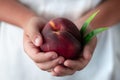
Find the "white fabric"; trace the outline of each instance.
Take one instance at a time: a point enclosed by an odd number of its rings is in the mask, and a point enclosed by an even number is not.
[[[98,43],[97,48],[96,48],[92,59],[88,65],[84,70],[76,72],[74,75],[62,77],[54,77],[52,76],[48,73],[40,70],[28,56],[24,53],[23,46],[23,31],[13,25],[8,24],[3,22],[1,22],[0,27],[0,80],[119,80],[120,78],[119,73],[120,75],[120,51],[119,47],[120,36],[118,36],[120,33],[120,29],[119,25],[115,25],[115,27],[105,32],[104,32],[98,36]],[[82,15],[84,12],[95,7],[100,1],[101,0],[22,0],[20,1],[26,5],[27,5],[35,11],[40,15],[44,15],[44,16],[48,17],[48,14],[51,17],[66,17],[70,19],[74,19],[78,18],[78,16]]]

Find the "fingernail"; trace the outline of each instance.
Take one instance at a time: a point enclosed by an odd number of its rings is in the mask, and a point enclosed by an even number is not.
[[[35,40],[35,45],[38,46],[39,46],[40,42],[40,40],[38,36]]]

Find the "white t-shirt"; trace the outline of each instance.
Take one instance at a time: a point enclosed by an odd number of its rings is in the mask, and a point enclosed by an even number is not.
[[[109,30],[104,32],[98,36],[98,44],[96,48],[92,59],[85,69],[81,70],[83,71],[78,71],[74,74],[70,76],[61,77],[57,77],[51,76],[48,72],[42,71],[38,68],[30,58],[24,53],[23,44],[23,31],[13,25],[5,23],[6,22],[1,22],[0,27],[0,79],[3,80],[92,80],[119,80],[120,78],[119,73],[120,75],[120,59],[119,61],[120,55],[120,51],[119,47],[120,47],[118,42],[120,41],[120,36],[117,35],[120,34],[120,29],[119,25],[115,25],[115,27],[110,29]],[[20,0],[22,3],[28,6],[40,15],[45,15],[43,16],[48,17],[48,15],[51,17],[65,17],[73,20],[78,18],[78,16],[80,16],[85,12],[93,8],[100,3],[100,0]]]

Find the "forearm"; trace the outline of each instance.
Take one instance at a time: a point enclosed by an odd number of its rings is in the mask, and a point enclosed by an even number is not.
[[[83,23],[90,15],[98,10],[100,10],[100,11],[93,21],[91,22],[90,26],[93,28],[97,28],[107,26],[105,27],[109,27],[119,22],[120,22],[120,9],[119,11],[120,7],[120,0],[108,0],[98,6],[94,9],[89,12],[81,18],[80,17],[79,22],[82,22]]]
[[[25,26],[28,22],[33,16],[37,16],[34,12],[27,8],[16,0],[0,0],[0,21],[4,21],[18,26],[22,28],[26,27]]]

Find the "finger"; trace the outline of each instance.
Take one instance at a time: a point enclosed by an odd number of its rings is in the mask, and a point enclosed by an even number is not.
[[[86,68],[86,66],[89,62],[93,54],[94,50],[96,46],[97,38],[95,37],[86,45],[85,46],[83,51],[83,55],[77,60],[66,60],[64,63],[65,66],[72,69],[77,70],[82,70],[85,66]]]
[[[69,60],[65,62],[64,65],[69,68],[73,70],[79,70],[77,71],[84,69],[82,68],[86,68],[85,67],[88,63],[88,61],[81,60],[77,61],[76,61]]]
[[[86,48],[88,47],[86,47],[83,52],[83,56],[76,60],[66,60],[64,63],[64,65],[68,67],[69,68],[76,70],[82,70],[85,66],[86,68],[86,66],[89,62],[92,56],[92,53]]]
[[[43,63],[38,63],[37,65],[41,70],[48,71],[52,69],[56,66],[63,63],[64,62],[64,58],[62,57],[58,57],[57,59]]]
[[[42,35],[40,33],[39,29],[37,28],[30,27],[29,31],[27,33],[29,37],[34,44],[34,45],[39,46],[42,44],[43,40],[42,39]]]
[[[41,53],[32,54],[34,55],[31,54],[32,59],[33,58],[36,63],[41,63],[53,60],[57,58],[59,56],[54,52],[49,52],[43,53],[45,52],[39,52]]]
[[[40,33],[40,32],[44,26],[46,22],[47,21],[43,18],[41,18],[41,19],[37,17],[33,17],[29,22],[27,25],[27,27],[25,29],[26,34],[28,35],[34,44],[34,45],[39,46],[42,44],[42,37]]]
[[[87,44],[84,48],[82,57],[81,57],[77,60],[66,60],[64,63],[64,65],[72,69],[81,70],[85,67],[86,67],[86,66],[89,62],[90,61],[93,54],[94,50],[96,46],[96,42],[97,38],[95,38],[97,37],[93,38],[91,42]]]
[[[24,39],[23,37],[24,41],[23,40],[24,44],[23,42],[24,47],[24,51],[29,55],[30,53],[30,55],[35,54],[40,52],[40,49],[34,45],[30,39],[29,40],[28,34],[27,36],[24,32]]]
[[[52,72],[53,69],[48,69],[50,70],[45,70],[48,72]]]
[[[87,44],[84,48],[82,58],[84,60],[88,60],[88,62],[91,58],[92,57],[94,48],[92,48],[88,45]]]
[[[50,73],[54,76],[62,76],[71,75],[75,73],[77,71],[73,70],[72,70],[68,68],[64,67],[60,65],[56,67],[55,67],[53,71]]]
[[[95,49],[97,42],[97,38],[95,36],[88,44],[84,46],[83,55],[83,56],[85,59],[89,59],[92,54],[93,56],[93,53]]]
[[[24,40],[24,47],[25,51],[28,55],[28,56],[32,57],[30,58],[32,59],[36,62],[38,63],[43,62],[44,62],[55,59],[59,56],[54,52],[49,52],[43,53],[45,52],[40,52],[40,48],[35,46],[34,44],[33,46],[33,44],[29,38],[27,38],[29,37],[25,35],[24,38],[25,42]]]

